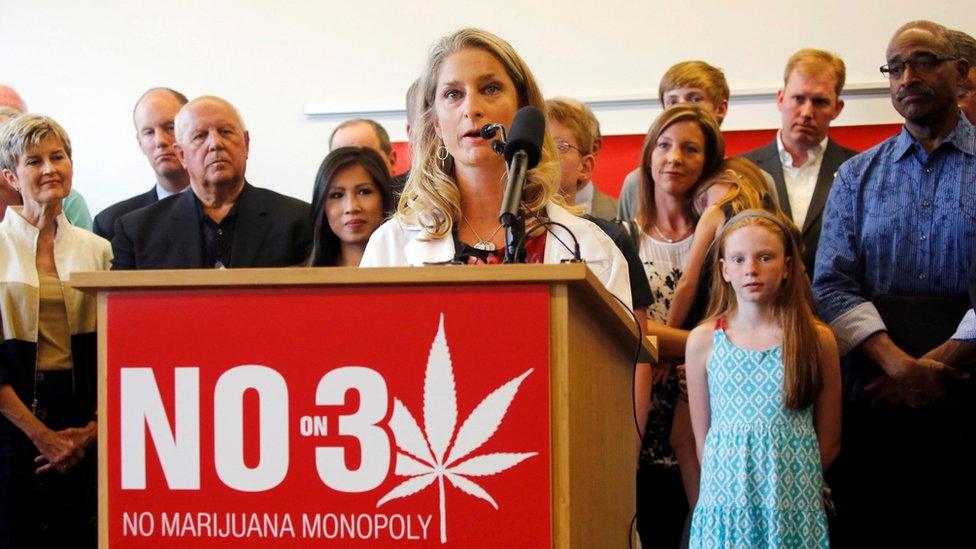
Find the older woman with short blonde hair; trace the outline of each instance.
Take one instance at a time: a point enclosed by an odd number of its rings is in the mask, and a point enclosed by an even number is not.
[[[69,223],[62,212],[62,201],[70,193],[73,173],[71,143],[65,131],[53,120],[39,114],[20,115],[0,126],[0,175],[6,184],[19,191],[23,206],[8,206],[0,228],[0,315],[2,334],[0,345],[0,547],[94,547],[97,540],[95,439],[96,435],[96,319],[94,298],[65,284],[72,271],[108,270],[112,253],[109,242]]]

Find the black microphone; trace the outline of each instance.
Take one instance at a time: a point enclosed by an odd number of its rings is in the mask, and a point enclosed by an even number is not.
[[[535,167],[541,159],[541,150],[545,132],[545,117],[539,109],[528,105],[518,111],[514,119],[505,145],[504,154],[508,167],[508,175],[499,220],[506,229],[506,244],[505,263],[519,263],[525,261],[524,240],[525,229],[524,220],[519,217],[519,207],[522,200],[523,188],[527,171]]]
[[[541,157],[541,149],[546,129],[546,122],[544,114],[538,108],[527,106],[522,108],[517,112],[508,135],[505,150],[505,156],[506,162],[511,163],[516,152],[524,150],[528,156],[528,162],[527,169],[532,169],[537,165]]]
[[[504,226],[508,227],[517,216],[526,172],[537,165],[541,157],[541,148],[545,133],[545,117],[539,109],[527,105],[517,112],[512,124],[505,147],[504,156],[509,166],[506,187],[499,219]]]

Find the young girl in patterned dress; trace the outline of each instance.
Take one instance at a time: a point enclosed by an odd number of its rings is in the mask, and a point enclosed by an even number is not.
[[[803,272],[798,233],[794,225],[762,210],[746,210],[728,220],[718,237],[716,263],[708,319],[689,335],[686,358],[691,418],[702,468],[701,488],[691,527],[690,547],[806,548],[828,546],[822,472],[838,454],[840,437],[840,382],[838,350],[830,329],[816,320],[812,312],[809,281]]]

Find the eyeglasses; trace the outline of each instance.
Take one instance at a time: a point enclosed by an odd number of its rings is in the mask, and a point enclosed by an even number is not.
[[[880,67],[880,72],[885,76],[889,78],[900,78],[904,71],[906,65],[911,67],[914,71],[924,74],[930,73],[944,62],[949,61],[956,60],[956,57],[946,56],[940,56],[929,54],[922,54],[906,61],[894,62],[889,63]]]
[[[582,156],[584,156],[588,153],[585,153],[579,148],[566,142],[561,141],[557,141],[555,144],[558,151],[561,154],[567,153],[571,149],[575,150]]]

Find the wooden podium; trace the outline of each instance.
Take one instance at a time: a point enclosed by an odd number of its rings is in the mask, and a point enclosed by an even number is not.
[[[98,294],[99,396],[99,535],[100,547],[265,547],[485,546],[627,547],[635,503],[636,436],[632,403],[633,360],[637,345],[632,318],[583,264],[371,269],[265,269],[73,273],[71,285]],[[644,357],[655,354],[652,343],[644,342]]]

